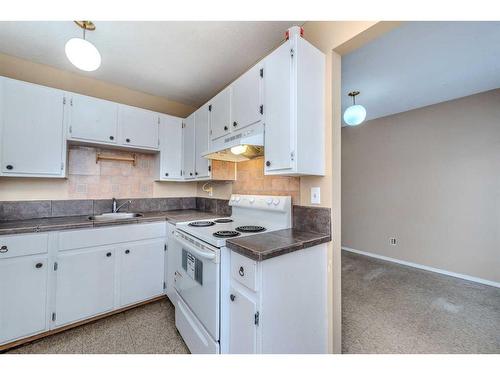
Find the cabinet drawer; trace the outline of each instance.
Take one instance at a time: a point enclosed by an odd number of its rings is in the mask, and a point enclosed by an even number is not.
[[[254,291],[257,291],[257,266],[256,262],[246,257],[234,252],[231,252],[231,260],[230,265],[231,271],[231,275],[233,279],[238,281],[245,286]]]
[[[12,258],[13,257],[37,254],[46,253],[48,248],[48,233],[43,233],[41,234],[33,234],[9,236],[0,236],[0,259]]]
[[[61,232],[59,236],[59,251],[100,246],[157,238],[162,238],[166,236],[166,222],[156,222],[158,223],[135,224],[119,225],[100,228],[65,231]]]

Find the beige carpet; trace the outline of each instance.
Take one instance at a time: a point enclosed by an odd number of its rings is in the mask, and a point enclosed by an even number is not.
[[[500,353],[500,289],[476,283],[379,260],[342,251],[342,287],[343,353]]]

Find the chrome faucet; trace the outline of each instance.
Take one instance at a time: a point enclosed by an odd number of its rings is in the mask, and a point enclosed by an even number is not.
[[[123,206],[127,204],[130,205],[132,203],[131,200],[129,200],[125,202],[118,206],[117,207],[117,202],[116,198],[112,198],[112,211],[113,213],[117,213]]]

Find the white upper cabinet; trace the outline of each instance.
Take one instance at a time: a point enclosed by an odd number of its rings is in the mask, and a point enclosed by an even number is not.
[[[72,93],[70,101],[69,132],[69,139],[87,142],[98,143],[117,144],[117,128],[118,104],[113,102],[77,94]]]
[[[159,133],[160,141],[160,152],[159,159],[160,163],[159,172],[159,180],[178,180],[182,179],[182,154],[182,139],[183,128],[182,130],[183,119],[177,117],[161,114],[160,115]]]
[[[31,177],[65,177],[66,145],[64,131],[64,91],[6,78],[0,77],[0,141],[1,163],[1,175],[6,176]]]
[[[324,54],[298,35],[291,35],[290,39],[264,59],[264,111],[265,133],[265,174],[296,175],[317,175],[321,176],[325,174],[325,119],[324,102],[325,58]]]
[[[184,179],[188,180],[195,179],[195,112],[188,117],[184,120],[183,135],[183,175]]]
[[[232,114],[232,131],[237,130],[256,123],[260,121],[262,116],[263,106],[261,97],[262,87],[262,81],[263,71],[262,66],[258,64],[245,73],[232,84],[231,104]]]
[[[231,123],[231,87],[227,87],[213,98],[209,103],[210,115],[211,135],[211,139],[215,139],[225,135],[230,131]]]
[[[210,177],[210,161],[201,155],[208,152],[210,139],[209,130],[209,105],[206,104],[195,112],[195,175],[197,179],[206,179]]]
[[[118,128],[120,132],[120,139],[119,143],[124,146],[128,146],[151,149],[158,149],[159,131],[159,114],[155,112],[125,105],[119,105],[118,112]]]
[[[265,71],[264,84],[265,122],[266,126],[265,131],[265,168],[266,172],[277,172],[281,171],[288,172],[292,167],[292,158],[293,138],[291,118],[292,114],[292,104],[290,99],[290,95],[292,84],[292,77],[291,72],[292,60],[289,47],[286,43],[280,47],[269,55],[264,61]]]

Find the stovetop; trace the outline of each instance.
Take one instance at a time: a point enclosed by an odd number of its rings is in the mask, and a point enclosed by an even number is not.
[[[223,218],[216,217],[196,222],[177,223],[177,229],[186,233],[215,247],[223,247],[227,238],[238,238],[271,231],[289,228],[291,227],[291,198],[288,196],[270,196],[248,195],[232,195],[229,204],[232,208],[232,216]]]
[[[203,220],[214,224],[202,224],[198,226],[189,225],[194,222],[176,224],[177,229],[189,234],[194,237],[212,245],[216,247],[224,247],[226,239],[230,238],[243,237],[256,234],[263,233],[284,228],[268,223],[264,226],[239,218],[232,218],[232,222],[226,223],[218,223],[217,221],[223,218],[212,218],[214,219]]]

